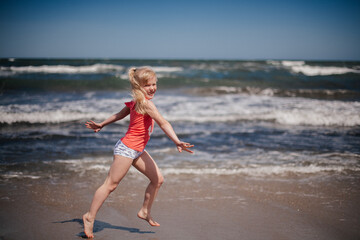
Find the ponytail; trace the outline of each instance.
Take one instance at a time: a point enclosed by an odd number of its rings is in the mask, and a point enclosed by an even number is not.
[[[130,82],[132,87],[132,96],[136,104],[135,107],[135,111],[141,114],[146,114],[145,108],[146,98],[146,94],[144,90],[141,86],[142,84],[147,82],[147,81],[152,78],[157,76],[156,75],[154,71],[148,67],[137,68],[133,67],[131,67],[128,73]]]

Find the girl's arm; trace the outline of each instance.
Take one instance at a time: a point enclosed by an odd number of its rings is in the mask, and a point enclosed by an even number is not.
[[[189,143],[186,143],[179,140],[176,134],[171,125],[168,121],[164,119],[157,109],[155,105],[151,101],[147,101],[147,104],[145,105],[145,109],[147,113],[151,118],[155,120],[155,121],[164,132],[176,145],[179,152],[183,152],[181,151],[184,150],[190,153],[194,152],[188,149],[194,146]]]
[[[95,123],[94,121],[86,122],[86,124],[85,124],[87,128],[92,129],[95,131],[93,132],[98,132],[105,126],[112,123],[122,119],[128,115],[129,115],[130,111],[130,110],[126,105],[121,111],[113,115],[101,123]]]

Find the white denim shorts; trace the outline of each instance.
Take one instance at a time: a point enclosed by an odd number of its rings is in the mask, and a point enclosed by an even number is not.
[[[130,158],[134,160],[135,159],[139,157],[145,151],[140,152],[132,149],[128,147],[124,144],[122,143],[121,138],[116,144],[114,148],[114,155],[118,155]]]

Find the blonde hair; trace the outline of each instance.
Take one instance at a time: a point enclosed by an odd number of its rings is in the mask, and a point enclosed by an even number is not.
[[[154,71],[149,67],[143,67],[139,68],[131,67],[128,74],[129,75],[129,79],[132,87],[132,96],[136,104],[135,107],[136,112],[137,112],[141,114],[146,114],[145,108],[146,98],[146,93],[144,89],[143,90],[142,85],[146,84],[147,81],[155,77],[156,79],[156,75]]]

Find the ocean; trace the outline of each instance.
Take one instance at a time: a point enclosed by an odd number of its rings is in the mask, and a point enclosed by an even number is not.
[[[2,179],[23,178],[39,179],[49,175],[48,166],[64,165],[63,171],[83,172],[87,170],[107,171],[112,158],[112,149],[117,140],[125,134],[130,120],[126,119],[105,127],[100,133],[95,134],[84,126],[87,120],[101,121],[121,110],[125,102],[131,99],[127,71],[132,66],[151,66],[158,75],[158,89],[154,102],[162,114],[172,125],[180,138],[195,145],[195,155],[179,154],[173,144],[157,126],[147,148],[165,174],[222,175],[241,175],[259,177],[307,174],[318,176],[336,174],[341,176],[356,175],[360,173],[360,62],[290,61],[272,60],[262,61],[178,60],[53,59],[0,59],[0,84],[1,88],[0,109],[0,160],[1,168],[0,175]]]
[[[240,236],[249,239],[359,239],[360,163],[360,62],[270,60],[266,61],[178,60],[57,59],[24,59],[11,58],[0,60],[0,238],[9,239],[31,238],[36,239],[77,239],[83,235],[81,215],[88,210],[95,190],[104,180],[111,165],[114,145],[126,132],[129,122],[127,118],[107,126],[97,133],[85,128],[85,122],[91,120],[100,122],[123,108],[125,102],[131,100],[127,70],[133,66],[151,66],[158,75],[158,89],[153,101],[161,113],[172,125],[181,140],[194,144],[194,154],[178,153],[176,147],[156,125],[146,149],[156,161],[165,179],[151,213],[162,225],[160,230],[148,230],[143,222],[137,220],[136,214],[141,205],[148,180],[133,167],[116,190],[109,197],[99,212],[94,231],[99,239],[141,239],[217,239],[236,239]]]

